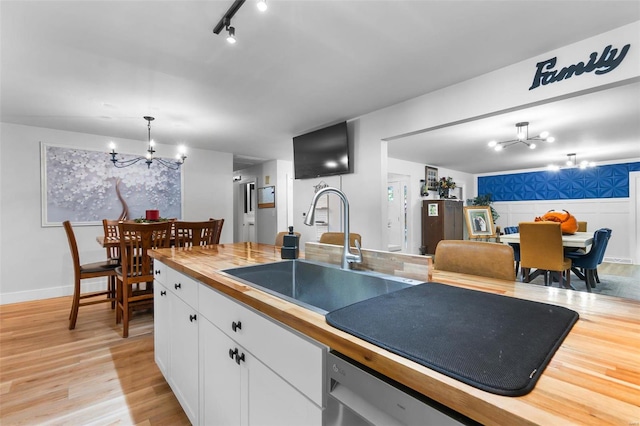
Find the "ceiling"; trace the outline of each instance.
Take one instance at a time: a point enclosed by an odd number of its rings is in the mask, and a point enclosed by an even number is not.
[[[5,122],[106,136],[104,147],[111,138],[147,140],[145,115],[155,116],[151,132],[157,142],[234,153],[234,170],[271,159],[292,159],[291,137],[407,100],[552,50],[640,19],[640,2],[630,1],[404,1],[268,1],[269,9],[264,15],[255,9],[254,0],[248,0],[232,21],[239,42],[231,46],[211,31],[233,1],[5,1],[0,2],[1,35],[0,116]],[[473,173],[542,166],[573,151],[588,159],[603,161],[640,156],[640,94],[638,83],[592,94],[389,141],[390,156]],[[523,146],[514,146],[500,153],[487,152],[486,141],[512,139],[517,121],[530,121],[530,134],[549,129],[558,142],[522,156]]]

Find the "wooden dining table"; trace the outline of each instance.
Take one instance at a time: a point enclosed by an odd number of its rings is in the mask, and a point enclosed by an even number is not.
[[[562,237],[563,247],[583,248],[588,247],[593,243],[593,233],[589,232],[577,232],[573,234],[563,234]],[[519,244],[520,242],[520,237],[519,233],[500,235],[500,242],[504,244],[514,243]]]

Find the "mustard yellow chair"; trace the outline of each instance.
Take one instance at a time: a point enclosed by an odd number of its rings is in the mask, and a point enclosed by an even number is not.
[[[462,240],[440,240],[436,247],[434,261],[434,270],[440,270],[493,278],[511,281],[515,281],[516,277],[514,265],[514,252],[511,246],[499,243]]]
[[[577,222],[578,226],[577,232],[587,232],[587,222],[585,221],[579,221]]]
[[[537,275],[544,274],[544,279],[545,285],[549,285],[548,278],[548,273],[558,276],[558,282],[570,288],[570,271],[572,264],[571,259],[565,257],[565,253],[563,247],[561,225],[557,222],[542,221],[538,222],[519,222],[521,268],[524,282],[529,282]],[[535,275],[531,275],[531,269],[536,269]]]
[[[321,235],[319,242],[325,244],[338,245],[342,246],[344,242],[344,233],[340,232],[326,232]],[[354,233],[350,233],[349,237],[349,243],[350,247],[355,247],[355,240],[358,240],[362,247],[362,242],[360,234]]]

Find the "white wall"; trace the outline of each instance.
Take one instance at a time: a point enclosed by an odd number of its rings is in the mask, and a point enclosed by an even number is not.
[[[386,203],[386,189],[388,166],[386,139],[470,119],[528,107],[535,104],[542,104],[566,97],[604,89],[612,85],[625,84],[635,81],[640,77],[640,50],[631,48],[625,59],[614,72],[601,75],[584,74],[559,83],[528,91],[534,75],[536,63],[554,56],[562,56],[568,64],[584,60],[584,52],[597,51],[608,44],[623,45],[636,40],[640,27],[639,21],[617,29],[469,80],[365,115],[348,122],[355,149],[355,173],[342,176],[342,188],[349,198],[351,209],[351,227],[355,233],[356,225],[363,238],[363,245],[368,248],[384,250],[388,245],[386,231],[387,220]],[[305,186],[300,193],[300,184],[294,183],[294,221],[301,224],[301,211],[306,211],[310,197]],[[472,192],[467,190],[464,199],[475,196],[475,185]]]
[[[53,144],[89,149],[105,150],[109,139],[101,136],[17,125],[0,122],[0,197],[2,201],[0,209],[0,304],[54,297],[72,294],[73,270],[66,236],[63,227],[41,227],[40,141]],[[231,242],[233,224],[232,205],[228,202],[232,197],[232,154],[190,149],[184,168],[183,218],[187,220],[203,220],[213,217],[226,219],[220,242]],[[96,236],[104,234],[101,226],[74,226],[79,248],[81,262],[86,263],[105,259],[105,250],[96,243]],[[139,141],[113,139],[124,152],[140,152],[146,148],[146,143]],[[160,145],[156,148],[159,155],[167,156],[175,148]],[[96,280],[93,284],[102,287],[104,280]]]

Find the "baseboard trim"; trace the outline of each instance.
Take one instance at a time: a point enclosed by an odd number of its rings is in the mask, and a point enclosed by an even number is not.
[[[58,297],[69,296],[73,294],[73,285],[66,286],[62,286],[6,293],[0,293],[0,305],[54,298]],[[82,281],[82,291],[87,292],[98,291],[106,289],[106,278],[96,278],[94,279],[87,279]]]
[[[605,257],[604,256],[603,261],[609,263],[630,264],[633,264],[632,259],[628,258],[620,258]]]

